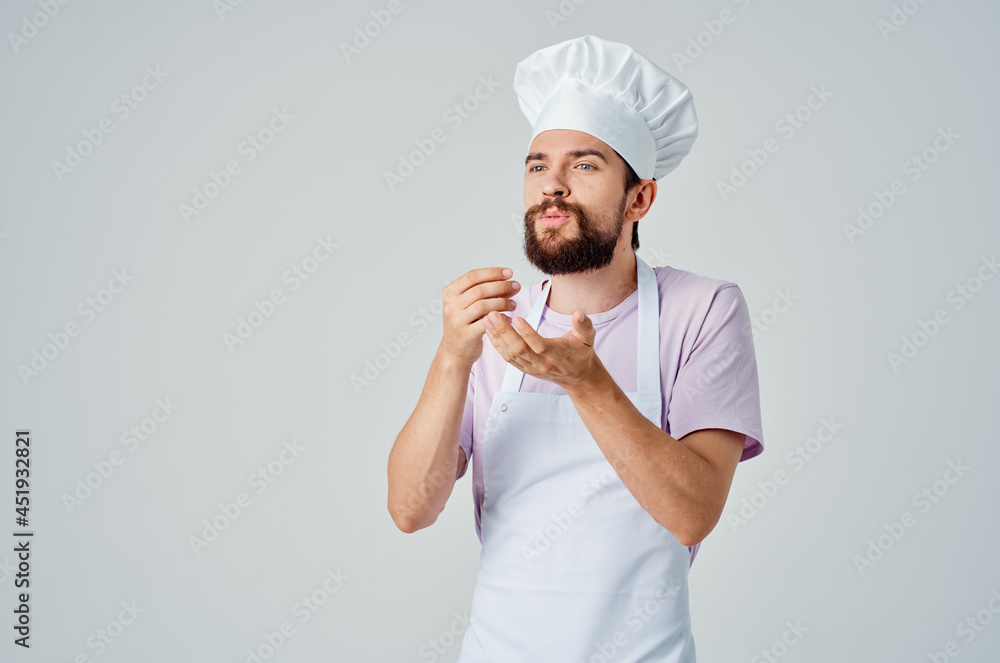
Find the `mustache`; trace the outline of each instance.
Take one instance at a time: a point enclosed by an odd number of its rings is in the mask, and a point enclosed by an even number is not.
[[[574,203],[568,202],[561,198],[546,198],[540,203],[531,207],[526,210],[526,216],[533,220],[537,220],[538,216],[544,211],[549,208],[554,208],[572,215],[579,221],[584,215],[582,208],[578,205]]]

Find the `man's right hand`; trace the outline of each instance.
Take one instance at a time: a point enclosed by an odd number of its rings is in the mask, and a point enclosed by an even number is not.
[[[483,336],[486,332],[484,317],[492,311],[507,312],[516,309],[516,303],[509,299],[520,290],[520,283],[506,280],[512,276],[512,270],[505,268],[481,268],[469,271],[445,287],[442,292],[443,314],[443,331],[442,348],[454,358],[470,368],[481,355],[483,347]]]

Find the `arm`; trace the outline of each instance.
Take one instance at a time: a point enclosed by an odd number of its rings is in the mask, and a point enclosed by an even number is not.
[[[560,338],[544,339],[519,316],[512,321],[497,313],[488,316],[487,330],[491,341],[503,358],[525,372],[556,383],[569,395],[586,426],[620,478],[642,507],[684,545],[693,546],[709,534],[720,518],[743,446],[744,435],[732,431],[709,428],[695,431],[685,436],[683,442],[672,437],[638,411],[610,375],[593,350],[594,327],[587,317],[579,310],[573,314],[574,329]]]
[[[465,463],[465,455],[460,446],[461,427],[471,368],[482,353],[486,313],[512,310],[516,305],[510,298],[519,290],[519,283],[507,280],[512,274],[511,269],[483,268],[470,271],[444,288],[442,294],[443,336],[418,403],[396,439],[388,459],[388,509],[393,520],[401,531],[412,533],[434,523],[446,504],[458,475]]]
[[[470,368],[439,347],[417,405],[396,439],[388,459],[388,508],[393,520],[402,531],[410,533],[433,524],[444,507],[451,493],[458,473],[465,464],[464,452],[459,445],[459,439]]]
[[[565,387],[583,421],[621,480],[642,507],[684,545],[692,546],[703,540],[712,530],[720,519],[743,447],[744,434],[722,429],[705,429],[692,432],[680,440],[675,439],[639,412],[599,362],[593,377]]]

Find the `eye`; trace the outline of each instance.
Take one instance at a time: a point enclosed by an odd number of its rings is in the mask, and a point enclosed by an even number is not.
[[[585,164],[579,164],[579,167],[584,168],[591,170],[595,169],[593,165],[584,163]]]
[[[533,165],[528,168],[529,172],[540,172],[535,169],[539,168],[544,168],[544,166],[540,165]]]

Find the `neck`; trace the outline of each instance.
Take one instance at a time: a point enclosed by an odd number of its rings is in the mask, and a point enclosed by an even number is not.
[[[547,304],[548,308],[560,314],[571,315],[578,309],[587,314],[599,313],[612,309],[637,290],[637,269],[636,258],[631,246],[629,236],[629,243],[618,247],[611,262],[604,268],[586,273],[553,275]]]

